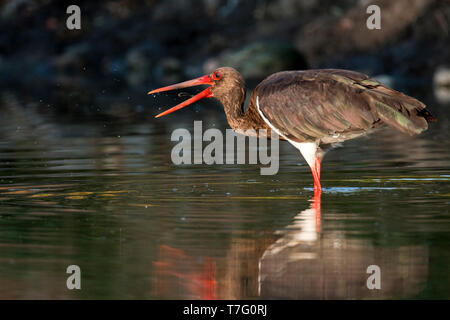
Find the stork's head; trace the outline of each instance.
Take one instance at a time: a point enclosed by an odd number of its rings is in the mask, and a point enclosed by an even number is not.
[[[164,87],[150,91],[148,94],[196,86],[201,85],[210,85],[209,87],[185,101],[157,115],[156,118],[166,115],[189,105],[201,99],[206,98],[214,97],[220,100],[225,106],[225,102],[229,99],[233,99],[237,95],[241,95],[240,99],[245,96],[245,83],[243,78],[238,71],[230,67],[221,67],[211,73],[195,79]]]

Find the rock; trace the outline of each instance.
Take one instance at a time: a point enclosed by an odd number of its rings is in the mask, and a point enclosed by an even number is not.
[[[152,57],[151,52],[144,47],[137,47],[129,50],[125,58],[126,70],[126,74],[125,78],[130,86],[137,86],[142,85],[146,83],[151,80]]]
[[[103,73],[107,75],[112,75],[116,77],[120,77],[124,76],[126,68],[126,66],[125,62],[123,58],[114,58],[106,57],[102,59],[102,61]]]
[[[81,70],[86,63],[86,58],[89,53],[90,48],[89,44],[85,42],[81,42],[67,47],[62,55],[58,56],[54,59],[54,64],[60,71],[65,72],[70,72],[74,70]]]
[[[177,58],[171,57],[166,57],[159,60],[153,72],[153,76],[161,82],[161,84],[166,85],[176,83],[182,81],[183,77],[183,70],[182,63]]]
[[[32,14],[38,9],[38,5],[33,1],[29,0],[14,0],[6,2],[5,2],[2,8],[0,15],[3,19],[8,19],[13,18],[17,15],[21,14],[24,10],[27,14]]]
[[[336,18],[322,17],[318,18],[301,29],[295,40],[295,45],[297,49],[305,55],[309,64],[315,67],[320,65],[329,60],[349,53],[364,52],[375,50],[391,41],[395,41],[406,27],[415,22],[418,17],[424,13],[435,0],[373,0],[370,4],[379,6],[381,11],[381,30],[369,30],[366,26],[366,21],[369,16],[366,11],[368,5],[367,1],[361,3],[341,16]]]
[[[202,6],[198,8],[198,10],[193,10],[194,5],[191,1],[179,0],[173,0],[171,1],[161,1],[156,4],[152,11],[152,21],[156,23],[160,23],[170,21],[175,19],[183,21],[183,20],[188,21],[196,16],[200,10],[200,14]]]
[[[303,58],[290,44],[281,42],[255,42],[249,44],[242,48],[234,51],[228,51],[214,58],[207,60],[204,65],[204,71],[208,73],[219,67],[224,66],[232,67],[239,71],[246,79],[258,79],[260,80],[273,73],[291,69],[304,69],[306,66]]]
[[[442,103],[450,103],[450,68],[442,66],[435,71],[433,78],[433,82],[434,92],[437,100]]]
[[[302,1],[294,0],[277,0],[275,1],[265,2],[259,6],[264,6],[264,18],[275,19],[283,19],[297,17],[305,12],[310,10],[319,5],[319,1],[315,0],[306,0]],[[261,10],[261,8],[256,8]]]
[[[442,66],[435,71],[433,79],[433,83],[435,87],[450,87],[450,68]]]

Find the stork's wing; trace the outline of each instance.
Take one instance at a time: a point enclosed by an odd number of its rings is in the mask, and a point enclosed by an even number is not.
[[[383,123],[387,124],[403,132],[410,134],[417,134],[428,128],[427,122],[434,119],[425,109],[425,105],[417,100],[387,87],[363,74],[353,71],[330,69],[321,70],[291,71],[277,73],[265,79],[255,90],[252,97],[252,104],[256,104],[257,96],[260,110],[268,121],[286,137],[298,142],[311,141],[319,139],[335,134],[349,134],[367,131]]]

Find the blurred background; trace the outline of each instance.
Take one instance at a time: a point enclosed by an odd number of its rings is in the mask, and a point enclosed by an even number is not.
[[[122,117],[141,111],[155,112],[152,100],[143,96],[152,88],[199,76],[219,66],[232,66],[242,73],[251,88],[268,75],[281,70],[330,67],[358,70],[379,78],[387,84],[403,90],[418,88],[431,91],[436,72],[441,72],[440,82],[448,81],[448,62],[450,58],[449,30],[450,2],[446,0],[382,0],[378,1],[346,0],[338,2],[325,0],[190,0],[103,1],[99,3],[88,1],[76,2],[81,9],[81,30],[69,30],[66,26],[68,1],[11,0],[0,2],[0,84],[3,91],[37,102],[37,108],[45,111],[81,114],[105,114]],[[369,4],[378,4],[381,9],[382,30],[370,30],[366,29],[366,9]]]
[[[450,299],[450,216],[449,212],[450,178],[450,66],[450,0],[271,0],[115,0],[100,1],[0,0],[0,299],[86,298],[105,299],[306,299],[387,299],[391,298]],[[203,128],[229,128],[221,106],[212,99],[203,100],[168,117],[153,119],[155,114],[182,101],[190,94],[166,93],[148,96],[148,90],[203,75],[219,66],[232,66],[242,73],[250,90],[268,75],[281,70],[315,68],[343,68],[361,71],[426,103],[429,111],[439,119],[422,135],[411,137],[387,128],[371,136],[345,142],[345,147],[331,151],[324,160],[322,209],[311,207],[312,181],[310,171],[296,149],[288,144],[280,144],[280,172],[274,176],[260,176],[260,165],[172,165],[170,133],[177,128],[193,129],[193,120],[203,120]],[[73,263],[81,267],[82,290],[68,290],[66,268]],[[378,264],[382,273],[382,290],[368,290],[366,267]],[[376,3],[381,9],[381,30],[367,30],[367,5]],[[75,3],[81,8],[81,30],[68,30],[66,8]]]

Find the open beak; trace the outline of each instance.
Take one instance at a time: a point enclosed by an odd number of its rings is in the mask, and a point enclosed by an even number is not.
[[[194,86],[208,84],[212,86],[216,83],[213,80],[209,75],[206,75],[201,77],[191,80],[172,85],[153,90],[147,93],[150,94],[177,89],[180,89]],[[210,87],[209,87],[196,95],[181,103],[155,116],[157,118],[171,113],[189,105],[203,98],[208,98],[213,96],[213,94]]]

